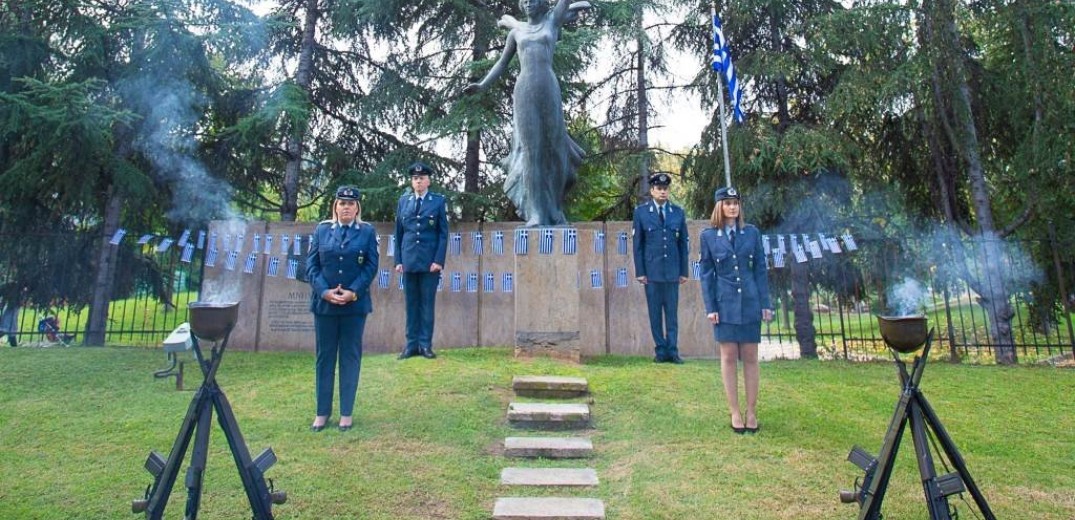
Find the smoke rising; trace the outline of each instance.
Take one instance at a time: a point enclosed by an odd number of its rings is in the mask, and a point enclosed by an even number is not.
[[[909,278],[905,278],[902,282],[893,286],[888,289],[888,303],[895,316],[910,316],[923,314],[926,305],[929,301],[930,297],[930,292],[928,288],[916,280]]]

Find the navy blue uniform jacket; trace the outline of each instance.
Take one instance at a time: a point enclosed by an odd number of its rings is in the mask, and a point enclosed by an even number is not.
[[[723,229],[711,228],[704,230],[700,237],[700,269],[702,294],[707,313],[719,313],[719,322],[732,324],[761,323],[763,309],[771,309],[767,271],[760,232],[755,226],[747,224],[736,233],[734,249],[731,241]]]
[[[315,229],[310,252],[307,259],[307,276],[312,289],[311,312],[320,315],[344,315],[367,314],[373,311],[369,288],[376,274],[379,257],[375,231],[372,225],[365,223],[358,223],[352,228],[345,230],[346,235],[338,242],[335,237],[335,229],[332,221],[323,221]],[[358,299],[345,305],[335,305],[323,300],[321,296],[326,290],[333,289],[338,285],[355,292]]]
[[[669,202],[665,204],[665,217],[663,225],[660,221],[656,203],[651,202],[635,207],[633,218],[633,256],[636,277],[646,276],[651,282],[678,282],[680,277],[688,277],[688,232],[686,218],[683,209]]]
[[[408,193],[401,197],[398,202],[395,223],[395,263],[403,266],[404,273],[428,273],[432,262],[444,266],[448,240],[448,224],[445,198],[437,193],[427,192],[419,214],[416,211],[416,201],[414,193]]]

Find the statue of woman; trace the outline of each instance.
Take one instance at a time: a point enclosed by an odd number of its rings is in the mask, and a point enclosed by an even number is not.
[[[506,44],[496,64],[479,83],[469,85],[464,92],[471,93],[485,89],[503,74],[514,55],[519,55],[520,71],[513,93],[514,111],[513,119],[514,129],[511,152],[503,163],[507,171],[505,190],[528,227],[568,224],[562,208],[564,197],[577,179],[576,169],[582,164],[583,150],[568,135],[562,108],[561,90],[552,68],[554,50],[563,25],[576,19],[580,10],[591,8],[587,1],[557,0],[551,10],[548,0],[520,0],[519,6],[527,15],[527,21],[519,21],[508,15],[502,17],[498,25],[509,29]]]

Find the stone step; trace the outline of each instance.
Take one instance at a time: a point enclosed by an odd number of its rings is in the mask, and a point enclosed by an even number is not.
[[[543,398],[567,398],[584,396],[589,393],[587,380],[583,378],[555,376],[514,376],[512,383],[513,389],[517,395],[521,396]]]
[[[500,484],[505,485],[534,486],[595,486],[599,484],[597,475],[595,470],[591,468],[525,468],[509,467],[502,470]]]
[[[504,440],[505,456],[512,457],[522,457],[531,458],[540,457],[554,459],[585,458],[591,456],[593,451],[593,445],[590,439],[577,437],[509,437]]]
[[[555,497],[533,498],[508,497],[498,499],[494,505],[493,520],[603,520],[605,516],[605,508],[602,500],[587,498],[559,498]]]
[[[576,403],[513,403],[509,404],[507,415],[509,421],[513,426],[538,429],[579,429],[589,427],[591,416],[589,405]]]

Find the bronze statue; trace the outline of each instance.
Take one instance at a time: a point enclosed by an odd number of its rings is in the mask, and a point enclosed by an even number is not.
[[[514,113],[511,153],[502,161],[508,173],[504,189],[528,227],[568,224],[563,212],[563,199],[577,179],[576,169],[581,165],[584,152],[568,135],[563,113],[560,87],[552,68],[553,54],[562,26],[577,19],[580,11],[592,7],[585,1],[557,0],[551,9],[548,0],[521,0],[519,5],[528,18],[523,22],[505,14],[497,25],[509,29],[506,44],[498,61],[479,83],[469,85],[464,92],[471,93],[485,89],[502,75],[514,55],[519,55],[520,71],[513,93]]]

